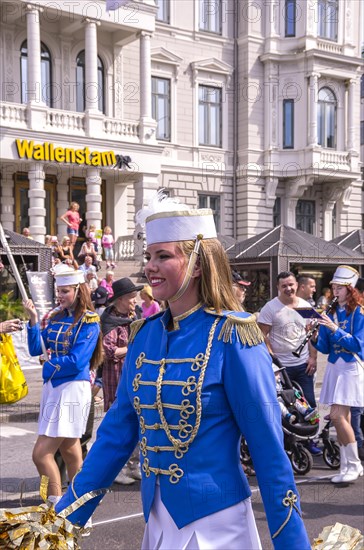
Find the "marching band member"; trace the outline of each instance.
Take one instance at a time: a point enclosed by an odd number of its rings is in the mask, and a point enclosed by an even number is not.
[[[217,238],[212,211],[208,209],[192,210],[158,194],[148,209],[138,213],[138,223],[145,219],[147,244],[145,273],[156,300],[169,302],[167,310],[133,323],[128,350],[116,399],[98,430],[98,436],[81,470],[73,479],[72,486],[56,507],[57,513],[88,492],[110,486],[139,441],[142,470],[142,496],[144,513],[147,524],[142,545],[142,549],[257,549],[261,547],[252,509],[250,489],[239,460],[239,440],[243,432],[253,459],[275,549],[305,550],[311,548],[301,517],[299,499],[290,463],[283,447],[280,411],[277,401],[271,360],[254,316],[242,311],[233,293],[230,268],[224,250]],[[84,525],[102,497],[96,496],[67,517],[73,523]]]
[[[44,362],[42,374],[44,383],[42,391],[38,429],[38,437],[33,450],[33,460],[40,475],[49,476],[48,499],[55,504],[62,495],[60,473],[54,458],[55,453],[59,449],[66,465],[69,479],[72,479],[82,464],[82,455],[80,439],[85,431],[91,399],[90,369],[96,368],[102,359],[102,343],[100,335],[99,316],[94,312],[90,299],[90,294],[86,286],[83,273],[62,264],[53,268],[57,289],[59,306],[52,312],[45,329],[41,331],[35,306],[30,299],[22,303],[30,318],[28,329],[28,344],[30,356],[42,355],[41,338],[50,354],[50,359]]]

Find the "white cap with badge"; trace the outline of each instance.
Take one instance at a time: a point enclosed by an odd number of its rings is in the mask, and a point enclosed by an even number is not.
[[[62,286],[71,286],[80,284],[85,282],[84,275],[83,271],[79,270],[75,270],[67,265],[63,264],[58,264],[51,270],[55,278],[57,287]]]
[[[351,285],[354,289],[359,278],[359,274],[357,270],[350,266],[342,265],[338,266],[334,274],[333,278],[330,282],[330,284],[335,284],[347,286]]]

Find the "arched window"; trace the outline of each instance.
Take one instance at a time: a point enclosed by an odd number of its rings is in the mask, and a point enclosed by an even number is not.
[[[336,148],[336,120],[337,102],[334,93],[329,88],[325,87],[319,91],[318,98],[318,142],[322,147],[329,148]]]
[[[41,100],[48,106],[52,108],[53,104],[52,67],[52,63],[50,51],[45,44],[41,41]],[[27,103],[28,99],[28,92],[27,69],[28,58],[27,39],[22,44],[20,49],[21,57],[21,99],[22,103]]]
[[[77,55],[76,66],[76,110],[79,112],[83,112],[85,109],[85,96],[86,92],[85,85],[85,50],[83,50]],[[98,108],[101,112],[105,113],[105,100],[104,77],[104,66],[102,61],[99,55],[97,59],[98,63]],[[94,93],[94,90],[91,91]]]

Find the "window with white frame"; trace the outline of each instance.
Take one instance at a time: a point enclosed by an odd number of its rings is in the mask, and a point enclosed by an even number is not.
[[[298,200],[296,207],[296,228],[302,231],[312,234],[314,233],[315,215],[315,201],[309,200]]]
[[[199,144],[204,145],[218,147],[222,147],[222,92],[221,88],[199,85]]]
[[[41,41],[41,100],[49,107],[53,107],[53,96],[52,73],[52,61],[50,52],[47,46]],[[28,81],[27,76],[28,54],[27,41],[25,40],[21,46],[20,52],[21,56],[20,59],[21,81],[21,103],[27,103],[28,99]],[[30,92],[34,92],[34,90],[30,90]]]
[[[200,0],[200,17],[199,26],[200,30],[201,30],[218,34],[222,34],[222,4],[221,0]]]
[[[338,35],[338,13],[339,5],[338,0],[318,0],[318,37],[334,41],[337,41]]]
[[[296,34],[296,0],[285,0],[285,37],[294,37]]]
[[[152,116],[158,123],[156,134],[157,139],[160,140],[170,141],[171,137],[171,83],[170,79],[156,77],[152,77]]]
[[[209,208],[213,211],[213,215],[216,228],[217,232],[220,232],[221,228],[221,205],[220,196],[218,195],[198,194],[198,208]]]
[[[85,50],[82,50],[78,55],[76,61],[76,108],[77,112],[82,112],[85,110],[86,100],[86,92],[87,94],[85,79]],[[105,80],[104,75],[104,66],[100,56],[97,57],[98,71],[98,110],[105,114],[105,88],[104,84]],[[95,92],[92,89],[92,94]]]
[[[283,148],[288,149],[293,149],[294,147],[294,99],[284,99],[283,102]]]
[[[326,148],[336,148],[336,127],[337,105],[337,101],[335,96],[331,89],[325,87],[320,90],[318,96],[318,144]]]
[[[169,24],[170,22],[170,0],[156,0],[156,4],[158,9],[157,11],[156,20],[165,23]]]

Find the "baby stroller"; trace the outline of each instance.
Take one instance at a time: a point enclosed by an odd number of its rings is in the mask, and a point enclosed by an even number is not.
[[[310,422],[308,419],[309,415],[305,415],[302,411],[302,407],[298,407],[297,401],[300,397],[304,399],[304,395],[302,390],[297,383],[292,383],[285,368],[280,363],[275,357],[273,362],[276,378],[280,379],[277,385],[277,396],[282,410],[288,411],[288,414],[282,414],[282,427],[284,435],[284,447],[290,460],[293,469],[297,474],[304,475],[308,473],[311,469],[313,464],[313,459],[311,454],[304,444],[310,440],[317,436],[319,431],[319,422],[317,413],[312,416]]]

